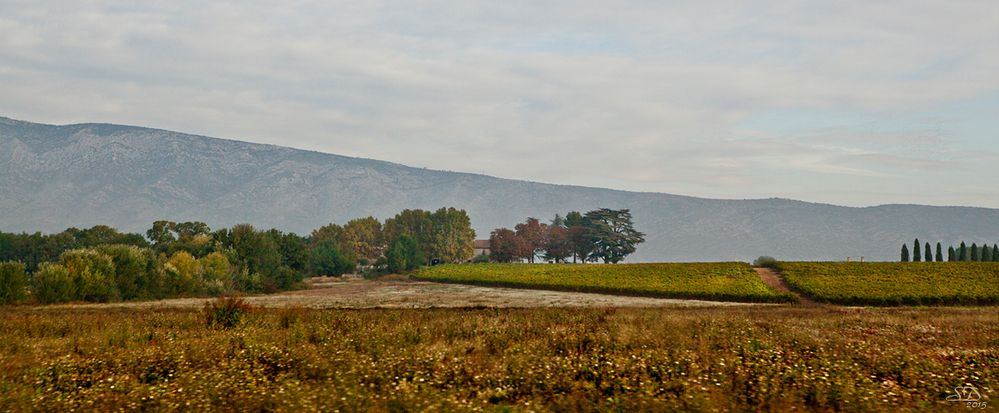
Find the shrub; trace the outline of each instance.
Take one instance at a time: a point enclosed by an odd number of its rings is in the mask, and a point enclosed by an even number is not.
[[[234,327],[239,323],[243,316],[252,309],[251,305],[241,298],[232,296],[227,297],[220,297],[216,299],[205,303],[204,312],[207,328],[226,329]]]
[[[755,260],[753,264],[758,267],[772,268],[776,269],[778,266],[778,262],[775,258],[768,256],[760,256]]]
[[[482,263],[487,263],[491,260],[490,259],[488,255],[484,253],[482,253],[475,257],[474,257],[472,262],[477,264]]]
[[[2,262],[0,265],[0,304],[9,304],[24,300],[26,296],[27,278],[24,271],[25,267],[23,263],[17,262]]]
[[[66,302],[71,301],[75,295],[73,279],[68,269],[61,264],[43,263],[33,275],[31,286],[34,299],[43,304]]]

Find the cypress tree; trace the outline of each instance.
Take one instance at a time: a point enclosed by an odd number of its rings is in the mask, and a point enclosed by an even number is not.
[[[922,262],[921,246],[919,241],[917,237],[914,242],[913,257],[913,262]]]
[[[943,262],[943,258],[942,245],[939,241],[936,246],[936,261],[939,262]]]
[[[993,260],[992,252],[992,248],[991,248],[986,245],[985,244],[982,248],[981,259],[982,262],[992,262]]]
[[[992,259],[993,257],[993,262],[999,262],[999,244],[994,244],[993,248]]]
[[[971,260],[970,259],[970,257],[968,249],[966,243],[962,241],[959,248],[958,253],[958,261],[962,261],[962,262]]]
[[[904,243],[901,250],[901,262],[908,262],[910,261],[909,257],[909,253],[908,246]]]
[[[952,262],[956,260],[956,253],[955,249],[952,245],[948,250],[948,262]]]
[[[973,243],[970,249],[971,249],[971,261],[974,262],[980,261],[980,257],[979,250],[976,243]]]
[[[925,252],[924,261],[927,262],[932,262],[933,260],[933,255],[930,243],[926,241],[924,250]]]

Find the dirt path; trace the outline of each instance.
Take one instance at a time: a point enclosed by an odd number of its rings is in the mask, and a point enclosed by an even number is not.
[[[761,267],[756,267],[755,270],[763,281],[769,286],[779,291],[788,292],[797,296],[802,305],[808,305],[812,306],[819,305],[818,303],[790,288],[782,276],[772,269]]]
[[[415,281],[324,280],[320,282],[314,282],[311,289],[245,297],[251,304],[263,307],[354,308],[379,308],[488,307],[502,308],[513,307],[710,307],[767,305],[759,304],[621,296],[613,295],[488,287]],[[209,299],[203,298],[180,298],[155,301],[100,304],[73,304],[39,307],[56,309],[63,308],[200,308]]]

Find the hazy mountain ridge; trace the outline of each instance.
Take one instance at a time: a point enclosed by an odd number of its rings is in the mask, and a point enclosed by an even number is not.
[[[928,242],[993,242],[999,239],[999,209],[902,205],[855,208],[780,199],[754,200],[714,200],[666,194],[631,192],[510,180],[480,175],[413,168],[393,163],[137,127],[104,124],[46,125],[0,118],[0,229],[7,231],[54,231],[106,222],[125,230],[143,232],[155,219],[202,220],[215,227],[244,222],[303,233],[331,221],[341,223],[351,218],[372,215],[382,219],[406,208],[435,209],[443,205],[468,209],[480,239],[496,226],[511,226],[529,216],[550,219],[555,213],[604,207],[633,209],[637,228],[647,234],[647,242],[640,246],[633,260],[748,260],[764,254],[790,259],[843,259],[848,256],[896,260],[898,245],[916,236]]]

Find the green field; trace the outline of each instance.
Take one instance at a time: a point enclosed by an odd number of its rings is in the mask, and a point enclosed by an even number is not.
[[[776,291],[764,284],[756,273],[746,263],[658,263],[650,264],[584,265],[570,264],[501,264],[445,265],[426,268],[419,271],[414,278],[424,280],[497,286],[624,294],[676,298],[754,302],[795,302],[793,295]]]
[[[780,262],[780,268],[788,284],[793,288],[820,302],[853,305],[956,305],[999,304],[999,263],[949,262],[903,263],[832,263]]]

